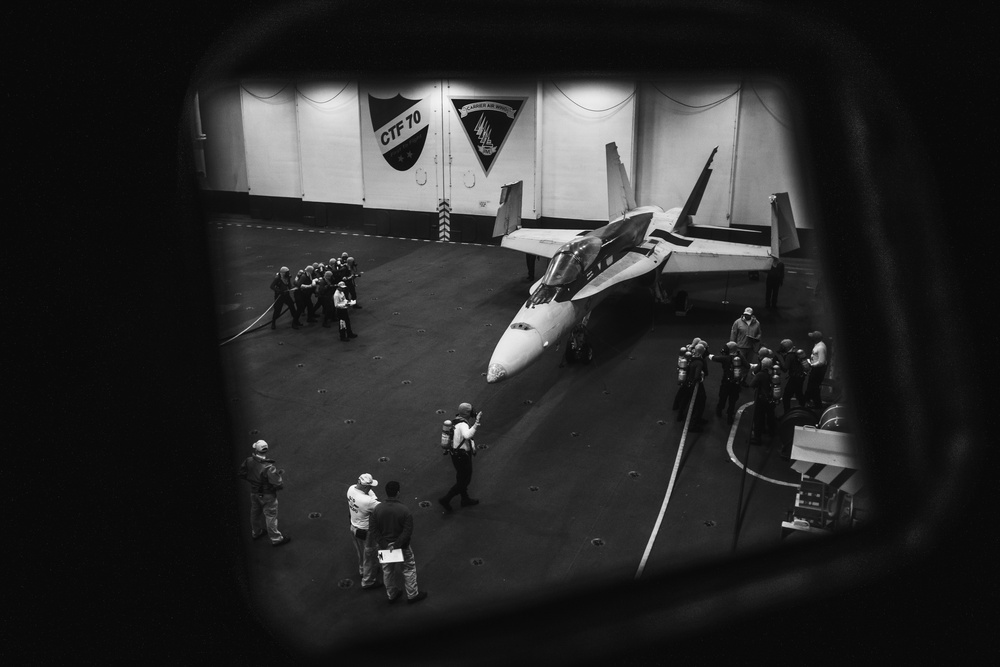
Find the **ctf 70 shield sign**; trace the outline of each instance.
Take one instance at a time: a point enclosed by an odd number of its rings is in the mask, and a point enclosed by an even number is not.
[[[498,157],[527,98],[451,98],[467,137],[487,177],[495,161]]]
[[[388,99],[372,97],[369,93],[368,98],[370,115],[373,131],[384,158],[391,167],[399,171],[406,171],[413,167],[421,153],[426,141],[431,114],[423,100],[413,100],[405,98],[400,94]]]

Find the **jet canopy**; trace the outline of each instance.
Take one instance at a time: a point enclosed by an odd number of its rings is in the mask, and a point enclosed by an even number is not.
[[[594,236],[582,236],[574,239],[563,245],[551,260],[541,282],[546,286],[564,286],[573,283],[595,260],[602,246],[602,240]]]

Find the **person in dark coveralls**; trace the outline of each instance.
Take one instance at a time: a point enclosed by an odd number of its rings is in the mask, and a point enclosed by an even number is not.
[[[343,279],[346,284],[348,297],[351,302],[351,307],[355,309],[363,308],[357,302],[356,281],[360,274],[356,260],[345,252],[342,255],[343,263],[347,271]]]
[[[529,253],[525,253],[526,263],[528,276],[527,274],[526,280],[533,283],[535,280],[535,271],[537,259],[537,255],[534,255]]]
[[[751,429],[750,444],[759,445],[761,441],[761,436],[765,432],[773,436],[776,432],[776,421],[774,411],[776,403],[772,397],[772,386],[771,382],[772,362],[770,358],[765,358],[757,368],[756,372],[750,380],[749,385],[754,391],[755,396],[753,421]]]
[[[784,264],[778,259],[774,257],[771,268],[767,272],[765,283],[765,304],[767,308],[777,309],[778,290],[783,283],[784,271]]]
[[[705,421],[702,416],[706,399],[706,395],[703,383],[708,374],[708,368],[704,356],[706,346],[704,342],[700,341],[694,347],[691,360],[689,364],[687,379],[678,390],[674,403],[674,409],[678,411],[677,422],[685,420],[689,401],[693,396],[694,402],[691,418],[691,431],[701,431],[701,424]]]
[[[253,445],[253,454],[241,463],[238,473],[239,477],[248,481],[251,485],[250,502],[251,537],[255,540],[262,536],[265,532],[269,535],[272,546],[282,546],[290,542],[291,538],[284,536],[279,532],[277,514],[278,509],[277,492],[283,488],[282,475],[284,471],[276,469],[274,465],[275,461],[265,458],[269,447],[265,440],[258,440]]]
[[[382,562],[383,579],[389,603],[394,603],[399,599],[402,593],[399,580],[401,575],[408,603],[414,603],[427,598],[427,592],[418,590],[415,558],[410,545],[413,528],[413,518],[409,509],[398,500],[400,485],[398,481],[389,481],[384,489],[388,498],[373,509],[369,519],[369,528],[379,549],[402,550],[403,560],[397,563]]]
[[[271,329],[276,329],[275,324],[280,314],[282,306],[286,306],[292,315],[293,321],[292,325],[294,329],[300,328],[299,314],[292,300],[291,291],[293,287],[292,281],[288,267],[282,266],[279,271],[275,276],[270,286],[274,294],[274,300],[271,325]]]
[[[345,293],[346,285],[343,281],[336,284],[336,289],[333,294],[333,299],[336,316],[339,326],[340,340],[346,342],[358,337],[352,330],[349,311],[349,302]]]
[[[336,289],[336,285],[333,281],[333,273],[328,270],[324,272],[322,280],[318,283],[316,289],[319,303],[323,309],[323,317],[322,326],[326,328],[330,327],[332,322],[336,319],[336,315],[333,298],[334,293]]]
[[[805,371],[802,366],[801,358],[798,353],[803,351],[795,349],[793,341],[784,338],[781,342],[778,352],[782,359],[782,365],[787,375],[787,381],[783,393],[782,401],[783,407],[783,414],[787,414],[791,408],[791,401],[793,397],[797,400],[799,407],[805,404],[803,389],[805,377]]]
[[[720,383],[716,415],[721,418],[724,406],[726,407],[727,421],[730,425],[734,423],[735,408],[739,397],[743,376],[748,370],[748,364],[742,357],[735,342],[729,341],[726,345],[723,353],[718,355],[708,354],[708,361],[720,363],[723,368],[723,377]],[[736,377],[734,373],[734,362],[738,357],[741,377]]]
[[[749,363],[757,363],[757,351],[760,347],[761,335],[761,327],[759,321],[754,317],[752,308],[747,307],[741,317],[734,322],[731,329],[730,341],[735,342],[744,358]]]
[[[314,269],[312,265],[306,265],[305,269],[300,270],[296,276],[295,285],[297,289],[295,293],[295,300],[299,315],[306,314],[308,323],[316,323],[316,304],[312,301],[312,297],[315,292],[317,277]]]
[[[449,513],[452,509],[450,503],[451,499],[457,495],[461,497],[460,505],[464,507],[478,504],[480,500],[469,497],[468,488],[471,481],[473,469],[472,464],[472,458],[476,453],[476,446],[473,439],[480,423],[482,412],[475,413],[471,404],[462,402],[459,407],[458,413],[452,420],[454,427],[454,432],[452,438],[452,446],[449,452],[453,465],[456,471],[456,482],[449,490],[447,494],[438,501]],[[474,420],[470,426],[469,419]]]

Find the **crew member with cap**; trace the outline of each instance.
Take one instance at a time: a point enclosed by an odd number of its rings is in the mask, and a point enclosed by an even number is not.
[[[708,361],[720,363],[723,368],[723,377],[720,384],[716,415],[721,418],[724,405],[726,407],[727,421],[730,425],[734,423],[735,410],[744,376],[748,371],[748,365],[741,355],[735,342],[730,341],[725,344],[724,353],[718,355],[708,354]],[[740,369],[741,377],[736,377],[734,370],[736,363]]]
[[[331,327],[330,323],[336,319],[336,315],[333,297],[336,289],[336,283],[333,282],[333,273],[328,270],[324,272],[322,280],[319,281],[316,289],[319,302],[323,309],[323,317],[322,326],[326,328]]]
[[[701,431],[702,416],[706,397],[703,383],[708,374],[708,369],[704,356],[707,344],[699,338],[695,338],[696,343],[693,347],[691,360],[689,364],[687,378],[678,390],[674,403],[674,409],[679,410],[677,421],[684,421],[687,417],[686,413],[689,400],[694,396],[690,430],[695,431]]]
[[[761,327],[759,322],[754,316],[752,308],[747,307],[741,317],[733,323],[729,340],[735,342],[740,352],[748,363],[755,363],[757,359],[756,354],[760,346],[761,334]]]
[[[413,528],[413,518],[409,509],[398,500],[400,485],[398,481],[389,481],[385,488],[387,499],[375,507],[370,515],[369,530],[374,536],[375,543],[380,550],[402,550],[403,562],[382,562],[383,579],[389,604],[396,602],[402,594],[401,589],[405,590],[408,603],[415,603],[428,597],[426,591],[419,591],[418,587],[414,554],[410,546]],[[400,574],[404,585],[400,587]]]
[[[458,494],[461,498],[460,505],[464,507],[478,504],[480,500],[471,498],[468,494],[468,486],[471,481],[473,469],[472,464],[472,458],[476,453],[477,449],[473,439],[480,424],[482,413],[475,413],[470,403],[463,403],[459,405],[458,413],[452,420],[454,427],[452,439],[452,446],[449,452],[454,467],[456,471],[456,482],[449,490],[447,494],[438,501],[446,511],[451,511],[450,500]],[[470,426],[469,419],[475,420]]]
[[[300,328],[299,314],[292,300],[291,293],[293,286],[288,267],[282,266],[276,274],[270,286],[274,294],[274,300],[271,325],[271,329],[276,329],[275,324],[280,314],[282,306],[286,306],[292,315],[293,321],[292,325],[294,329]]]
[[[776,309],[779,288],[783,284],[784,270],[784,264],[776,256],[772,261],[772,265],[767,272],[765,283],[765,304],[767,308]]]
[[[358,336],[352,332],[349,311],[349,302],[345,294],[346,284],[342,281],[337,283],[335,292],[333,294],[333,301],[339,325],[340,341],[348,341]]]
[[[296,306],[300,315],[305,313],[307,317],[307,322],[312,323],[317,321],[315,314],[316,308],[316,304],[312,300],[318,278],[315,274],[315,270],[312,265],[306,265],[303,269],[298,272],[295,283],[296,288],[295,297]]]
[[[776,423],[774,411],[775,403],[772,394],[771,376],[773,364],[771,358],[764,358],[749,382],[749,386],[754,389],[755,394],[753,420],[751,428],[750,444],[759,446],[762,434],[766,432],[773,436],[776,432]]]
[[[358,558],[359,573],[362,577],[361,586],[363,590],[372,590],[379,586],[376,577],[378,567],[377,548],[373,537],[369,529],[371,512],[379,503],[376,494],[372,489],[378,485],[378,481],[373,478],[371,474],[365,473],[358,478],[358,482],[347,489],[347,496],[351,520],[351,531]]]
[[[822,401],[820,391],[821,384],[826,376],[828,364],[828,352],[827,347],[823,340],[823,334],[819,331],[814,331],[807,334],[814,344],[808,362],[810,367],[805,392],[805,402],[807,406],[811,403],[817,408],[822,408]]]
[[[343,264],[346,269],[346,273],[343,279],[346,285],[348,297],[351,303],[351,307],[355,309],[359,309],[363,307],[357,304],[356,280],[360,274],[355,258],[348,256],[348,252],[343,252],[341,259]]]
[[[274,461],[266,458],[266,454],[269,448],[265,440],[258,440],[253,445],[253,454],[241,463],[238,473],[239,477],[248,481],[251,487],[250,502],[251,537],[255,540],[262,536],[266,531],[273,547],[282,546],[290,542],[291,538],[284,536],[279,532],[277,514],[278,509],[277,492],[283,488],[282,475],[284,471],[275,468]]]

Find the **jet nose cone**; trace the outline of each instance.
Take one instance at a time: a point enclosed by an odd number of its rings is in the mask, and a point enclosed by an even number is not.
[[[496,346],[488,367],[487,378],[487,383],[496,383],[512,376],[527,366],[539,356],[545,348],[538,331],[532,328],[515,328],[511,327],[505,332]]]
[[[503,379],[507,376],[507,370],[502,364],[496,363],[491,363],[488,368],[487,375],[487,383],[496,383]]]

